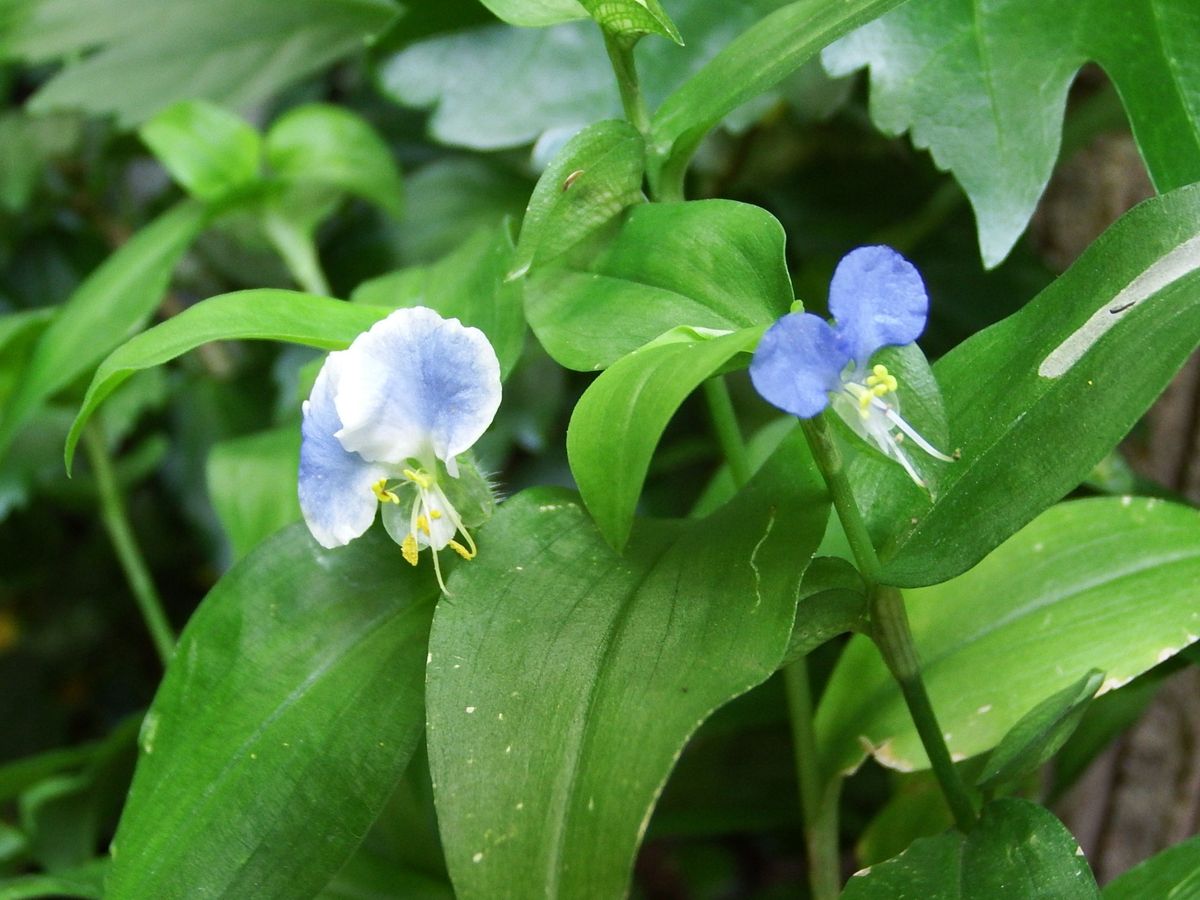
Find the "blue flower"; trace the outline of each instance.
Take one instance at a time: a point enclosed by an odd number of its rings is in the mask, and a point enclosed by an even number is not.
[[[862,437],[874,443],[886,456],[900,463],[918,485],[925,484],[900,445],[905,435],[929,455],[947,461],[952,460],[924,440],[899,414],[898,381],[883,365],[870,366],[870,358],[882,347],[912,344],[925,328],[929,302],[921,277],[913,265],[897,252],[886,246],[868,246],[853,250],[840,260],[830,285],[829,306],[834,325],[810,313],[792,313],[781,318],[764,334],[751,362],[750,375],[756,390],[771,404],[802,419],[816,416],[832,403],[836,412]]]
[[[441,476],[458,477],[457,456],[467,451],[488,428],[501,402],[500,370],[495,352],[482,332],[423,307],[399,309],[356,338],[349,348],[328,356],[304,405],[298,486],[301,511],[312,535],[326,548],[340,547],[367,531],[379,505],[384,504],[383,523],[409,563],[416,566],[421,548],[432,547],[437,578],[442,583],[436,552],[448,546],[468,560],[475,555],[475,544],[439,483]]]

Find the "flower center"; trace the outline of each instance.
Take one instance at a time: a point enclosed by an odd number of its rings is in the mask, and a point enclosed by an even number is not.
[[[412,566],[418,565],[420,550],[427,545],[433,552],[434,569],[440,588],[446,593],[437,553],[447,546],[468,561],[476,556],[477,546],[455,509],[437,483],[436,476],[422,469],[404,468],[397,489],[411,483],[415,494],[408,521],[409,531],[400,543],[403,558]],[[389,478],[383,478],[371,485],[372,493],[383,503],[401,504],[398,492],[388,486]],[[466,545],[455,539],[460,533]]]

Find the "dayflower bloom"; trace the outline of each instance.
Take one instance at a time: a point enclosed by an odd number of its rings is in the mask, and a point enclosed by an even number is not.
[[[900,416],[896,377],[882,364],[870,365],[870,358],[882,347],[912,344],[925,328],[929,300],[917,269],[897,252],[886,246],[867,246],[850,251],[838,264],[830,284],[829,309],[835,321],[833,325],[810,313],[792,313],[781,318],[764,334],[751,362],[750,375],[755,388],[770,404],[801,418],[813,418],[832,403],[836,412],[857,434],[873,443],[888,457],[899,463],[919,486],[925,483],[899,444],[907,437],[930,456],[947,461],[953,460],[926,441]]]
[[[436,553],[447,546],[468,560],[475,555],[475,543],[442,487],[441,476],[459,477],[457,456],[470,448],[489,426],[501,402],[500,368],[495,352],[482,332],[423,307],[399,309],[356,338],[348,348],[328,356],[304,405],[298,486],[300,506],[310,532],[326,548],[340,547],[367,531],[381,502],[385,529],[400,546],[405,560],[415,566],[422,548],[432,547],[438,582],[444,588]]]

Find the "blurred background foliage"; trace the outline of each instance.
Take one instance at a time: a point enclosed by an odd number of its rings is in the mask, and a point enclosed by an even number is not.
[[[349,194],[322,208],[314,240],[333,295],[346,298],[371,278],[438,263],[486,230],[519,220],[539,171],[567,138],[584,125],[621,112],[598,30],[583,21],[532,31],[503,26],[475,0],[401,4],[374,0],[0,0],[0,410],[6,410],[40,334],[91,271],[184,195],[139,137],[139,126],[178,100],[205,99],[237,113],[261,132],[302,104],[331,104],[359,116],[382,138],[403,175],[403,204]],[[162,672],[97,509],[97,482],[85,464],[68,480],[60,457],[64,438],[94,366],[110,347],[95,347],[93,360],[24,421],[0,457],[0,878],[40,872],[59,877],[1,897],[96,891],[94,860],[104,855],[131,771],[134,734]],[[1097,68],[1083,71],[1071,93],[1060,169],[1027,235],[1004,263],[989,271],[980,262],[971,210],[957,184],[903,139],[884,138],[870,123],[862,78],[831,79],[814,63],[734,114],[702,145],[689,181],[689,197],[728,197],[764,206],[784,222],[796,294],[819,310],[834,263],[853,246],[886,241],[913,259],[928,281],[934,315],[922,345],[931,359],[1023,305],[1124,209],[1151,192],[1114,91]],[[316,352],[265,344],[220,344],[132,379],[104,409],[100,439],[111,455],[135,534],[177,629],[224,570],[264,535],[299,516],[294,504],[254,500],[293,494],[298,408]],[[796,897],[804,872],[785,704],[777,678],[716,714],[693,740],[666,789],[635,871],[639,897]],[[530,339],[480,455],[506,494],[532,484],[570,484],[563,439],[569,412],[590,378],[557,367]],[[326,896],[381,896],[379,885],[405,884],[404,896],[448,896],[424,761],[421,755],[364,847]],[[175,266],[154,317],[168,318],[202,298],[243,287],[297,286],[277,248],[245,218],[230,214],[203,231]],[[846,868],[887,858],[915,836],[948,824],[928,775],[896,775],[869,765],[849,783],[843,832],[866,835],[847,851]],[[780,0],[728,5],[695,0],[663,0],[688,43],[647,38],[637,50],[651,105]],[[719,452],[701,407],[688,404],[666,433],[642,504],[648,514],[686,515],[719,463]],[[1141,712],[1182,658],[1097,701],[1046,783],[1028,791],[1057,799]],[[1161,447],[1154,436],[1177,431],[1152,416],[1130,445],[1093,473],[1090,491],[1169,494],[1197,489],[1188,451]],[[772,418],[742,380],[734,388],[748,431]],[[827,673],[838,647],[824,647],[813,668]]]

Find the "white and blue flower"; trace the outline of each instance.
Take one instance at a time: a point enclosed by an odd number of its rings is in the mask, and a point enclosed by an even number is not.
[[[458,458],[482,436],[494,417],[501,399],[500,367],[495,352],[482,332],[423,307],[399,309],[356,338],[346,350],[329,354],[304,405],[298,486],[301,510],[312,535],[327,549],[344,545],[369,529],[382,502],[384,525],[410,564],[417,565],[420,549],[432,547],[438,580],[442,583],[436,552],[448,547],[468,559],[475,555],[476,545],[442,487],[441,477],[458,477]]]
[[[897,252],[886,246],[867,246],[851,251],[839,262],[830,285],[829,308],[834,324],[810,313],[792,313],[781,318],[764,334],[751,362],[750,375],[756,390],[771,404],[802,419],[817,416],[829,405],[860,435],[902,466],[919,486],[925,483],[900,445],[906,436],[930,456],[947,461],[953,460],[926,441],[900,416],[897,396],[898,380],[884,365],[870,365],[871,358],[881,347],[910,345],[923,333],[928,313],[928,298],[922,279],[913,265]]]

